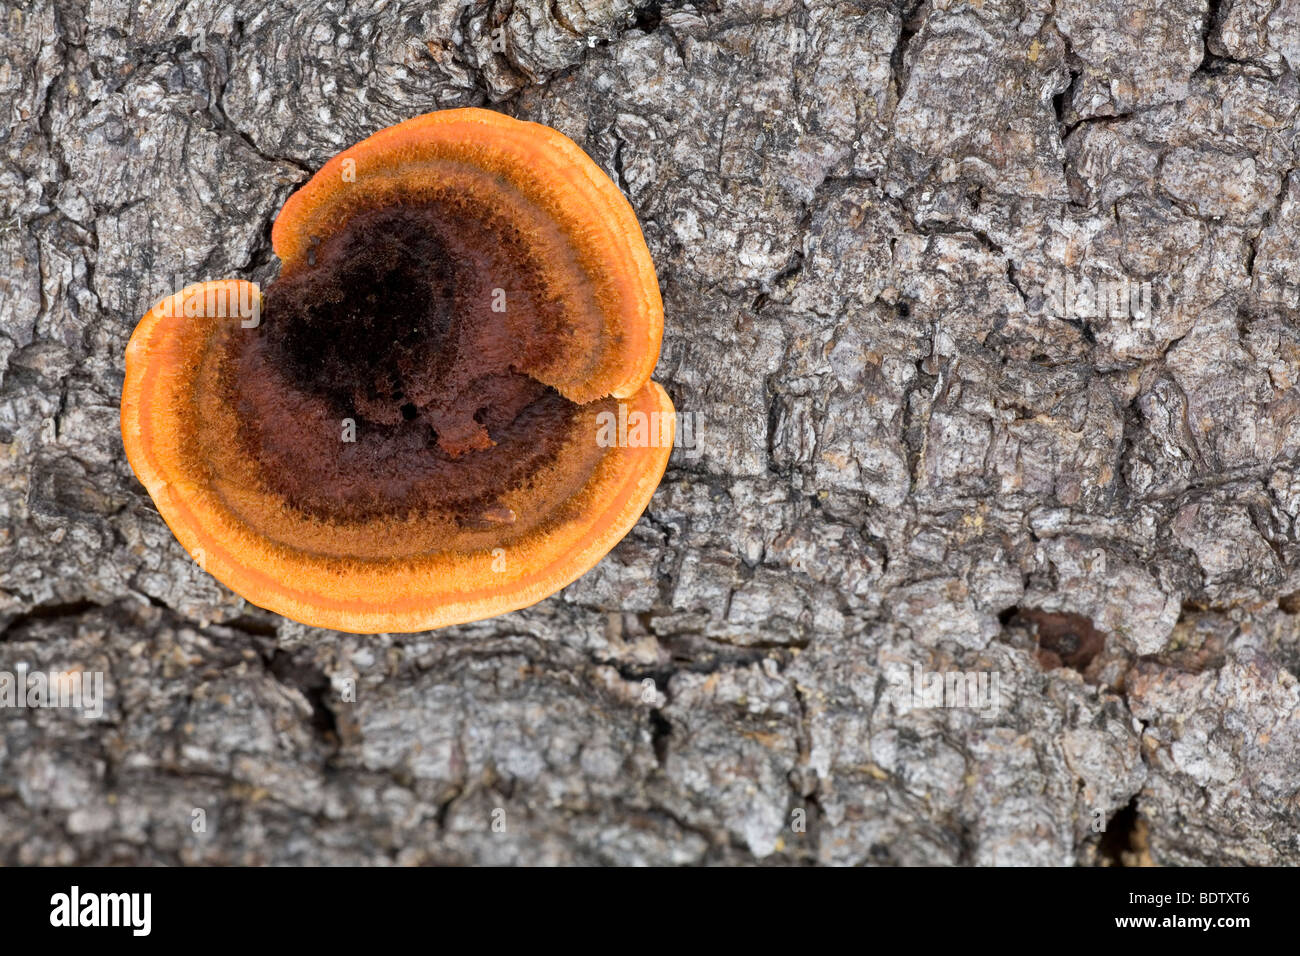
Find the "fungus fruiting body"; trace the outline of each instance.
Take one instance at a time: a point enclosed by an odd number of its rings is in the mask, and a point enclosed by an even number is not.
[[[651,377],[662,334],[662,308],[654,269],[633,212],[621,193],[577,145],[553,129],[473,108],[432,113],[386,129],[335,157],[286,202],[271,231],[282,274],[261,296],[254,285],[231,280],[199,284],[164,300],[141,319],[127,348],[121,429],[129,461],[178,539],[207,571],[255,604],[311,625],[361,632],[424,630],[527,607],[589,571],[637,521],[662,476],[672,445],[673,405]],[[640,442],[597,440],[610,416],[668,423]]]

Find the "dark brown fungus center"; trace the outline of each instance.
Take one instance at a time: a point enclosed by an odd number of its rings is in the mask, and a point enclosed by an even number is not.
[[[223,386],[238,409],[241,451],[259,463],[265,482],[298,509],[321,518],[347,520],[435,511],[475,524],[502,492],[526,485],[579,428],[582,408],[531,377],[528,371],[556,360],[554,350],[565,346],[557,300],[548,294],[544,271],[509,225],[484,218],[467,205],[432,203],[360,212],[266,289],[260,326],[226,336]]]

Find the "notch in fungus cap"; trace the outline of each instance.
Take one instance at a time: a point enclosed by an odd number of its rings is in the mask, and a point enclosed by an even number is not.
[[[284,205],[271,234],[283,271],[262,298],[253,284],[231,280],[198,284],[162,301],[141,319],[127,348],[121,431],[129,461],[175,535],[206,570],[253,603],[307,624],[355,632],[416,631],[469,621],[528,606],[560,589],[594,566],[635,524],[661,479],[673,444],[674,406],[650,376],[659,355],[663,314],[655,272],[634,214],[622,194],[576,144],[553,129],[475,108],[430,113],[384,130],[333,158]]]

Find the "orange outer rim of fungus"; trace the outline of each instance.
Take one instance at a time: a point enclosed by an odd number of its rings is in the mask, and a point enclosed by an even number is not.
[[[605,253],[617,292],[626,358],[599,387],[598,394],[623,399],[631,412],[657,413],[664,426],[659,440],[642,447],[610,447],[578,496],[588,505],[542,532],[527,535],[506,547],[506,573],[498,571],[499,548],[460,554],[441,553],[376,561],[310,553],[264,536],[226,505],[220,490],[205,479],[201,464],[183,459],[181,418],[193,408],[186,387],[194,378],[196,338],[181,309],[152,309],[140,320],[127,347],[120,427],[128,460],[175,536],[205,570],[252,603],[308,625],[357,633],[414,632],[478,620],[526,607],[555,593],[594,567],[636,524],[662,478],[673,445],[674,407],[664,390],[649,378],[658,356],[662,327],[662,304],[653,265],[632,209],[614,184],[575,143],[555,130],[475,108],[427,114],[380,132],[335,157],[286,202],[272,229],[273,246],[287,267],[306,254],[310,234],[327,232],[321,221],[338,197],[342,162],[355,159],[359,179],[367,168],[417,161],[427,143],[469,138],[476,146],[506,154],[523,169],[555,178],[545,183],[566,205],[571,220],[560,224],[571,240]],[[194,285],[169,299],[177,305],[218,285],[259,295],[252,284],[229,280]]]

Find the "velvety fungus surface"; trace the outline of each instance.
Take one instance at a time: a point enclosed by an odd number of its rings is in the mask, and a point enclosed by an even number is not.
[[[237,280],[200,284],[166,299],[142,318],[128,346],[121,426],[128,458],[176,536],[206,570],[254,603],[308,624],[358,632],[423,630],[518,609],[550,595],[592,567],[635,524],[662,476],[672,444],[671,427],[628,448],[597,441],[602,413],[672,418],[672,402],[649,377],[658,356],[663,314],[654,270],[632,210],[614,185],[576,145],[553,129],[470,108],[428,114],[379,133],[332,159],[284,206],[271,234],[283,271],[264,293]]]

